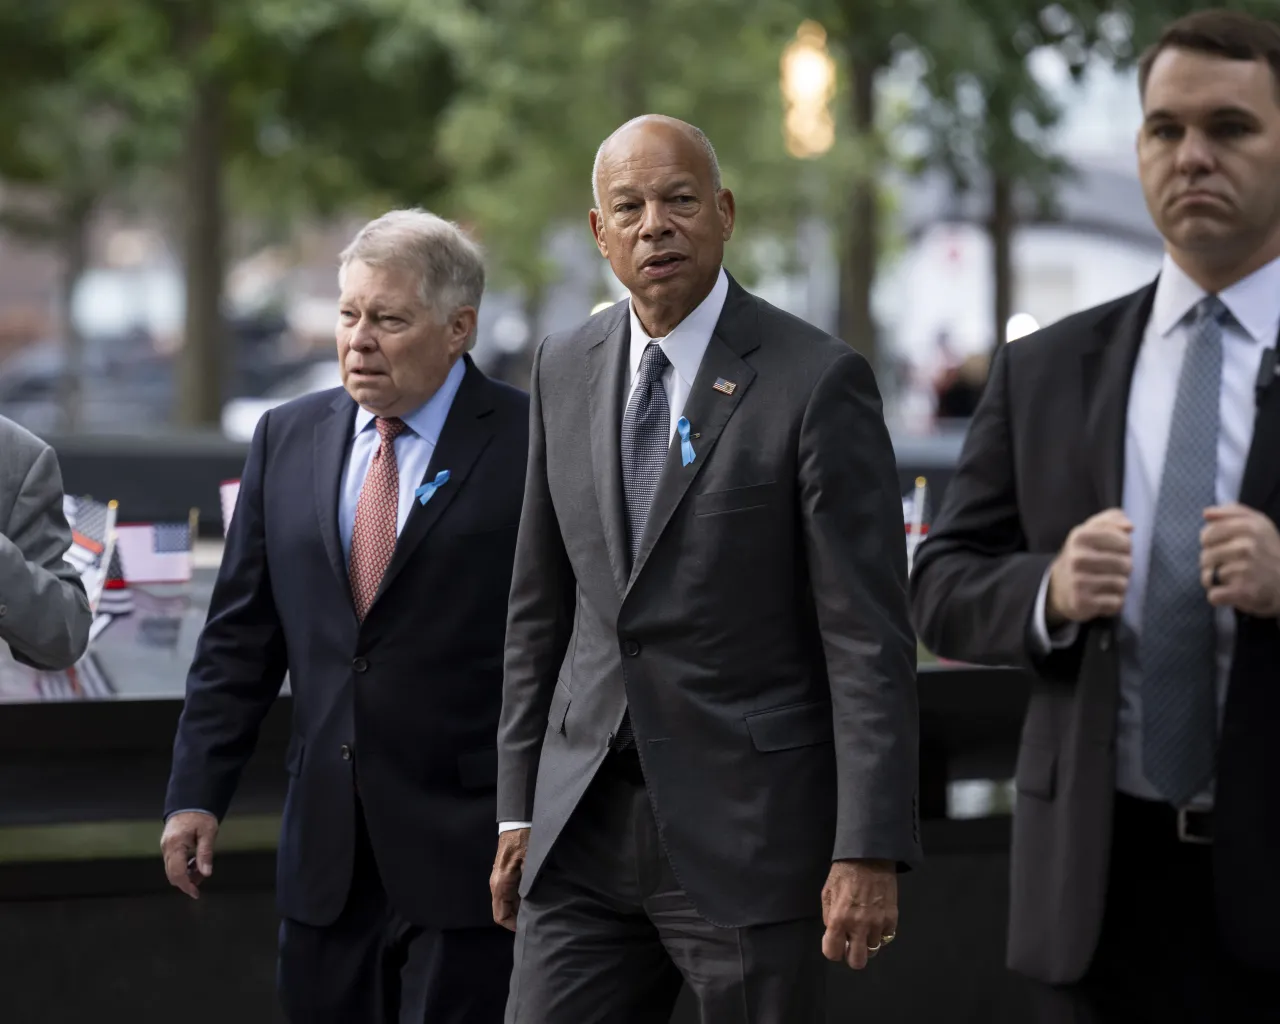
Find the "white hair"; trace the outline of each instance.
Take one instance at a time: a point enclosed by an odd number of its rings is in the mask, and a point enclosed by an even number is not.
[[[419,278],[419,297],[443,322],[462,306],[479,309],[485,283],[485,271],[482,249],[455,224],[424,210],[415,208],[390,211],[365,225],[339,256],[339,282],[341,287],[347,266],[356,261],[373,266],[399,266],[414,272]],[[469,351],[477,343],[474,329],[465,347]]]
[[[661,120],[679,126],[689,134],[702,151],[710,166],[713,189],[718,193],[722,187],[722,175],[715,150],[706,134],[697,127],[682,121],[662,115],[646,114],[630,120],[619,127],[601,143],[597,150],[592,169],[592,192],[595,209],[601,210],[598,180],[599,172],[604,152],[611,141],[619,134],[638,123],[648,120]]]

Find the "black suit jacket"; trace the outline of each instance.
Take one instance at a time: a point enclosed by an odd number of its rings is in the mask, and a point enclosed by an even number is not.
[[[746,292],[734,282],[683,409],[693,431],[694,462],[683,466],[678,440],[671,445],[634,566],[629,557],[620,465],[620,433],[630,341],[626,301],[541,345],[534,366],[530,462],[511,604],[500,749],[499,814],[533,823],[523,881],[526,892],[602,760],[627,704],[666,853],[683,888],[706,920],[734,927],[820,914],[820,891],[834,857],[918,861],[916,643],[909,622],[900,500],[893,453],[871,368],[846,345]]]
[[[338,531],[338,496],[358,406],[340,389],[298,399],[265,415],[254,436],[209,613],[188,680],[166,803],[166,811],[203,807],[223,817],[264,716],[288,672],[293,696],[293,733],[288,758],[289,786],[278,856],[278,901],[282,915],[312,925],[330,924],[342,910],[352,878],[357,786],[382,879],[394,906],[414,923],[439,929],[492,923],[487,881],[495,846],[496,727],[500,710],[503,636],[527,453],[528,395],[487,378],[468,360],[468,367],[432,457],[427,477],[447,468],[452,477],[424,506],[415,501],[374,604],[362,624],[355,617]]]
[[[1001,347],[931,534],[917,551],[912,580],[915,621],[925,643],[940,656],[982,664],[1023,666],[1032,672],[1032,688],[1016,771],[1009,965],[1051,983],[1075,981],[1086,971],[1100,935],[1110,850],[1119,672],[1114,620],[1096,620],[1081,630],[1074,646],[1040,659],[1031,653],[1031,615],[1042,578],[1071,529],[1092,515],[1121,504],[1127,405],[1133,370],[1154,297],[1154,284],[1123,298],[1073,316],[1037,334]],[[1215,890],[1223,939],[1241,960],[1269,969],[1280,969],[1280,872],[1280,796],[1280,746],[1274,735],[1280,716],[1280,633],[1276,622],[1240,614],[1220,747],[1215,808]],[[1272,386],[1261,400],[1239,501],[1280,521],[1280,386]]]

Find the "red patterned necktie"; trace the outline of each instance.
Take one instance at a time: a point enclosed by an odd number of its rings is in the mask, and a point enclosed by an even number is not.
[[[363,621],[378,591],[384,574],[392,559],[397,541],[397,526],[399,491],[399,477],[394,445],[395,438],[405,429],[405,423],[397,418],[377,418],[374,422],[381,440],[369,466],[358,501],[352,533],[349,572],[353,598],[358,618]]]

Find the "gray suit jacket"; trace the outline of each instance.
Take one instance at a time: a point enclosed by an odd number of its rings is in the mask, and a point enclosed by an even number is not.
[[[71,534],[62,509],[63,492],[60,471],[53,448],[11,421],[0,416],[0,639],[8,644],[16,660],[47,670],[67,668],[80,658],[87,646],[91,618],[85,591],[76,570],[63,558],[71,543]]]
[[[742,926],[818,915],[820,891],[833,858],[884,858],[910,865],[918,861],[916,644],[908,616],[904,537],[894,458],[872,372],[862,358],[836,339],[746,293],[731,280],[729,296],[683,411],[692,425],[695,461],[683,467],[678,441],[672,444],[635,565],[629,572],[620,465],[620,427],[625,397],[630,318],[626,301],[541,344],[533,368],[529,467],[510,604],[499,754],[498,819],[533,821],[523,881],[525,893],[601,762],[628,705],[659,830],[676,876],[704,918],[721,926]],[[728,395],[712,387],[719,377],[736,385]]]

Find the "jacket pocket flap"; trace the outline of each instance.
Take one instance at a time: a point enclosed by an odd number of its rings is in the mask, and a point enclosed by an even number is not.
[[[458,756],[459,779],[463,788],[469,789],[496,788],[498,771],[496,747],[464,753]]]
[[[291,775],[296,776],[300,774],[304,757],[305,743],[299,736],[293,735],[286,751],[285,763],[286,771]]]
[[[694,507],[696,515],[703,515],[748,509],[768,505],[773,501],[779,490],[777,483],[769,482],[760,484],[703,493],[695,496]]]
[[[744,717],[755,748],[763,752],[782,750],[825,743],[833,741],[833,728],[830,703],[826,701],[815,701],[751,713]]]
[[[1055,794],[1057,753],[1055,748],[1047,746],[1023,744],[1020,749],[1015,772],[1015,785],[1018,792],[1033,797],[1045,800],[1052,800]]]
[[[558,678],[548,713],[548,728],[557,732],[563,732],[569,706],[572,699],[572,693]]]

